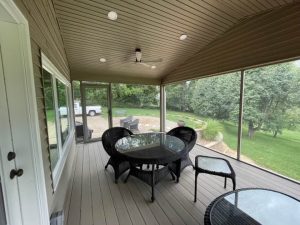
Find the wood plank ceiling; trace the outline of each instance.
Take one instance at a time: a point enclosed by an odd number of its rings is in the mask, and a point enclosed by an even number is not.
[[[246,19],[265,12],[296,2],[296,0],[169,0],[153,0],[149,1],[143,0],[104,0],[53,0],[70,67],[72,79],[85,80],[98,80],[116,82],[160,83],[161,79],[201,50],[205,46],[221,36],[235,25]],[[153,60],[162,59],[162,62],[148,63],[150,66],[155,65],[155,69],[135,63],[135,56],[134,52],[137,47],[142,49],[142,60]],[[114,10],[118,15],[118,19],[114,21],[108,19],[107,13]],[[178,38],[183,34],[188,34],[187,39],[182,41]],[[105,58],[107,63],[100,63],[99,58]]]

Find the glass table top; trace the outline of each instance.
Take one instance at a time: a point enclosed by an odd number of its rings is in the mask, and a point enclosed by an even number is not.
[[[274,191],[262,189],[243,189],[231,192],[215,202],[210,211],[210,221],[212,225],[225,224],[231,225],[242,224],[248,225],[249,224],[278,225],[293,225],[300,224],[300,201],[281,193]]]
[[[185,151],[185,145],[183,141],[176,137],[168,135],[164,133],[143,133],[141,134],[136,134],[131,136],[125,137],[117,141],[115,147],[118,152],[125,155],[137,158],[154,159],[165,158],[169,156],[180,154]]]
[[[221,159],[215,158],[203,157],[199,157],[197,158],[198,162],[198,167],[205,170],[210,171],[212,171],[222,173],[226,173],[230,174],[231,172],[231,171],[226,161]]]

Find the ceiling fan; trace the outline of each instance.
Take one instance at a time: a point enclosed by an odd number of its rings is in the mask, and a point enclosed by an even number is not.
[[[154,63],[157,63],[162,62],[162,58],[157,59],[153,60],[146,60],[142,59],[142,52],[140,48],[136,48],[135,51],[135,64],[143,65],[144,66],[148,67],[152,69],[154,69],[157,67],[154,65],[150,65]],[[152,63],[150,64],[148,63]]]

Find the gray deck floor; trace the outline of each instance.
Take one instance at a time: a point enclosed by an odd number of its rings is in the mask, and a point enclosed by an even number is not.
[[[77,154],[71,194],[65,214],[68,225],[128,225],[133,224],[138,225],[149,224],[153,225],[184,224],[192,225],[197,224],[203,224],[203,216],[206,208],[210,202],[218,196],[232,189],[231,182],[228,180],[227,190],[223,188],[223,178],[210,175],[200,174],[198,178],[198,199],[197,203],[193,203],[194,179],[194,172],[191,167],[185,169],[178,184],[173,182],[169,176],[155,187],[156,195],[156,202],[150,203],[150,187],[134,177],[130,177],[126,185],[122,181],[126,175],[125,173],[117,185],[113,181],[113,172],[112,168],[104,169],[108,156],[103,149],[101,141],[89,144],[81,145],[77,145]],[[300,186],[284,179],[235,160],[228,158],[232,165],[237,175],[237,188],[254,187],[261,187],[274,189],[288,194],[300,199]],[[223,157],[224,156],[199,146],[195,146],[191,153],[191,158],[198,154]]]

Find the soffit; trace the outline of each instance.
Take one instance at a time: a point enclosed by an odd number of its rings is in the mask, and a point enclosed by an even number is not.
[[[143,0],[136,1],[130,0],[121,1],[117,0],[54,0],[55,9],[70,67],[72,79],[89,80],[111,80],[115,83],[119,78],[124,82],[134,80],[149,83],[148,80],[158,81],[201,50],[206,46],[236,25],[247,18],[296,2],[292,0],[207,0],[200,1],[194,0],[168,0],[164,1],[158,0],[147,1]],[[154,60],[162,58],[162,62],[148,64],[156,65],[157,69],[151,69],[145,66],[134,64],[135,56],[134,51],[136,47],[141,48],[144,60]],[[118,17],[117,21],[112,21],[107,18],[108,11],[117,11]],[[189,35],[186,40],[180,42],[179,37],[183,33]],[[101,57],[106,58],[106,63],[98,62]]]

